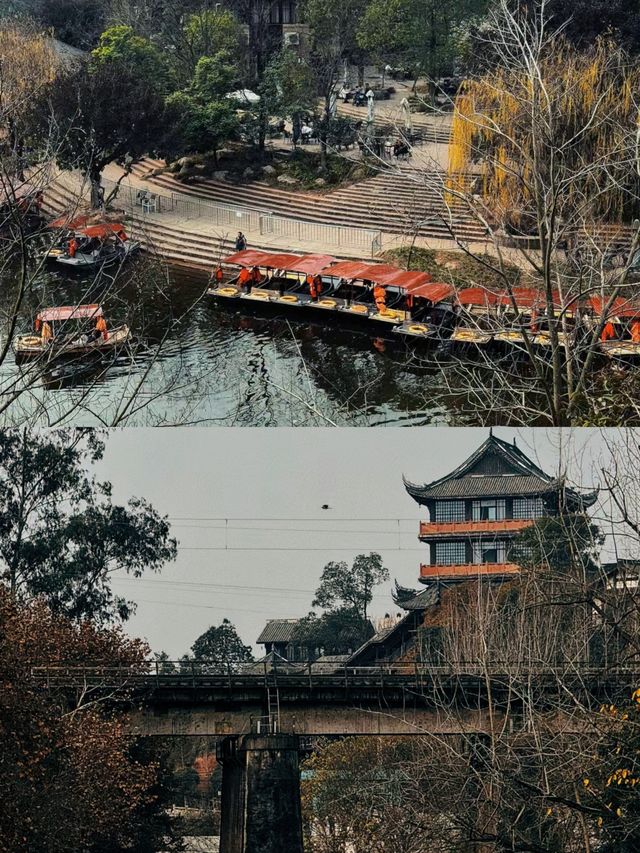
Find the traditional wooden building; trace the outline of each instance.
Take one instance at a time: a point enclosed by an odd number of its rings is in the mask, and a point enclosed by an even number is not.
[[[406,614],[393,627],[379,632],[360,648],[349,660],[349,666],[368,666],[383,663],[396,664],[424,660],[432,663],[438,659],[437,637],[455,586],[472,580],[494,583],[509,581],[519,572],[511,547],[520,533],[543,517],[584,511],[596,501],[596,493],[580,494],[566,485],[565,477],[548,475],[513,443],[504,442],[490,432],[489,437],[468,459],[444,477],[423,485],[404,480],[406,491],[418,504],[427,508],[430,519],[420,522],[419,538],[424,544],[428,557],[420,567],[419,580],[426,588],[418,590],[396,584],[392,594],[395,604]]]
[[[515,441],[511,444],[491,434],[468,459],[446,476],[421,486],[404,479],[405,489],[418,504],[427,508],[430,520],[420,522],[419,539],[426,545],[428,557],[421,566],[419,580],[426,584],[437,582],[448,584],[482,576],[500,579],[517,573],[519,569],[511,553],[512,541],[526,528],[545,516],[584,511],[596,501],[596,493],[580,494],[566,485],[565,478],[547,474],[517,447]]]

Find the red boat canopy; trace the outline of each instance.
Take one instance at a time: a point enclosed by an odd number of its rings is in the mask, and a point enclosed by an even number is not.
[[[477,286],[461,289],[457,294],[457,299],[460,305],[480,306],[483,307],[494,306],[499,303],[499,295],[482,287]]]
[[[440,283],[426,282],[426,283],[407,288],[407,292],[412,296],[427,299],[434,305],[451,297],[454,292],[454,287],[446,283]]]
[[[259,250],[242,250],[244,251],[237,252],[221,260],[223,263],[241,266],[250,267],[257,265],[261,265],[266,257],[268,257],[269,253]]]
[[[63,321],[76,319],[95,318],[102,316],[103,312],[101,306],[97,304],[87,304],[89,305],[69,306],[65,306],[45,309],[36,316],[39,321]]]
[[[283,269],[294,272],[301,272],[313,275],[318,274],[323,271],[328,275],[331,269],[331,265],[336,263],[337,259],[333,256],[321,254],[309,254],[282,267]]]
[[[77,229],[80,233],[93,238],[97,237],[102,238],[109,236],[111,234],[115,234],[120,232],[124,232],[124,228],[122,224],[116,223],[104,223],[102,224],[92,225],[81,227]]]
[[[382,284],[398,287],[410,291],[428,282],[432,281],[432,277],[425,272],[415,271],[396,270],[379,277],[378,281]]]
[[[235,253],[223,259],[222,263],[246,267],[254,267],[252,266],[275,268],[294,268],[288,265],[300,260],[301,256],[289,253],[274,253],[258,250],[243,250],[243,251]]]
[[[71,219],[70,214],[65,214],[55,219],[49,223],[47,227],[53,229],[76,229],[85,226],[91,215],[81,215]]]
[[[640,305],[622,297],[616,297],[608,313],[607,317],[615,317],[626,318],[640,316]],[[595,314],[602,315],[608,303],[608,298],[602,299],[601,295],[592,295],[589,299],[590,306]]]
[[[518,311],[531,311],[535,309],[543,312],[546,308],[546,295],[542,290],[534,288],[518,287],[512,288],[512,297],[507,290],[498,293],[479,286],[466,288],[458,292],[458,300],[461,305],[488,307],[502,306],[513,309],[513,301],[515,301]],[[570,310],[575,306],[576,298],[563,302],[558,292],[554,291],[552,295],[554,311]]]
[[[381,282],[381,277],[387,274],[400,272],[399,270],[391,265],[382,263],[372,264],[362,261],[341,261],[323,270],[324,275],[339,278],[366,280],[376,282]]]

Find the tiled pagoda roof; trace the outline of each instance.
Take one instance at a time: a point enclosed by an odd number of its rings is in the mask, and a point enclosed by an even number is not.
[[[420,505],[434,499],[454,499],[509,496],[535,496],[563,492],[565,502],[569,510],[584,509],[592,505],[598,496],[595,492],[582,495],[566,486],[564,477],[552,477],[544,472],[517,447],[491,434],[483,444],[463,463],[446,476],[427,484],[417,485],[403,477],[406,490]]]

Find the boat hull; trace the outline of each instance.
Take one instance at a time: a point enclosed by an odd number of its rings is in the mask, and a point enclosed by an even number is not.
[[[122,325],[111,330],[106,342],[102,337],[92,342],[66,341],[58,346],[55,342],[44,346],[41,337],[32,335],[18,337],[14,342],[13,346],[16,359],[23,361],[41,358],[45,358],[49,361],[55,359],[88,357],[113,352],[129,343],[132,337],[130,329],[127,325]]]
[[[307,294],[296,294],[286,293],[281,296],[278,291],[270,291],[260,288],[253,288],[250,294],[242,292],[232,284],[219,287],[210,287],[207,292],[219,304],[235,310],[273,316],[285,313],[329,325],[335,324],[360,330],[367,329],[374,335],[388,335],[399,340],[403,338],[424,342],[437,338],[435,325],[405,319],[405,311],[390,309],[388,314],[380,314],[361,304],[346,305],[345,301],[328,295],[313,302]]]
[[[73,257],[68,256],[65,251],[58,248],[50,249],[46,255],[47,261],[54,262],[67,270],[78,272],[86,272],[112,266],[122,262],[138,252],[142,245],[134,240],[125,246],[124,253],[116,251],[100,255],[78,253]]]

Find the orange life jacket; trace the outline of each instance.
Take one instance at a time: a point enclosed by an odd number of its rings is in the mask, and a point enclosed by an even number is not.
[[[96,322],[96,326],[95,327],[97,331],[101,333],[104,340],[108,340],[108,334],[107,325],[104,317],[99,317]]]
[[[601,341],[605,342],[612,339],[615,339],[616,335],[614,326],[611,322],[607,322],[603,328],[601,335]]]
[[[635,320],[631,325],[631,338],[632,342],[636,343],[640,343],[640,320]]]
[[[223,271],[221,267],[218,267],[215,272],[215,280],[220,283],[223,279]]]
[[[384,287],[380,285],[376,285],[373,291],[374,299],[376,303],[385,303],[386,297],[386,292]]]
[[[248,269],[243,267],[240,272],[238,278],[238,282],[242,285],[246,284],[252,277],[251,273]]]

